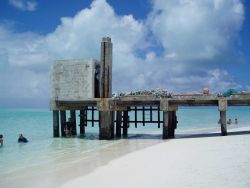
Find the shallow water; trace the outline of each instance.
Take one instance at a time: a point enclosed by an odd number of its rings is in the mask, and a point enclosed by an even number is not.
[[[0,133],[4,135],[4,146],[0,148],[0,180],[10,174],[30,168],[54,164],[56,163],[59,169],[61,164],[65,164],[65,161],[71,161],[82,159],[94,154],[97,152],[106,148],[111,149],[113,145],[123,141],[122,140],[104,141],[98,140],[98,126],[92,127],[89,125],[86,129],[87,135],[83,138],[78,137],[72,138],[52,138],[52,113],[46,109],[0,109]],[[177,111],[178,121],[178,126],[177,133],[184,133],[194,129],[207,131],[207,130],[220,127],[218,126],[219,113],[217,108],[208,108],[198,107],[196,108],[181,108]],[[136,138],[133,140],[144,139],[152,140],[161,139],[160,133],[161,135],[162,128],[158,129],[156,124],[151,124],[144,127],[138,123],[138,127],[136,130],[132,124],[128,131],[131,139]],[[238,126],[249,125],[250,119],[250,107],[232,107],[228,109],[227,118],[233,119],[238,118],[239,124]],[[21,143],[17,143],[17,138],[20,133],[22,133],[28,138],[29,143],[25,144]],[[130,114],[130,118],[133,119],[133,114]],[[77,118],[77,124],[79,124],[79,118]],[[153,115],[157,118],[157,113]],[[147,135],[153,133],[155,135]],[[138,119],[141,117],[138,114]],[[133,150],[131,143],[131,150]]]

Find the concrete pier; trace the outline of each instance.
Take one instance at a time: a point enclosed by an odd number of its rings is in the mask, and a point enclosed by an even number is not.
[[[125,138],[128,134],[129,125],[134,124],[136,129],[140,125],[145,126],[148,124],[155,124],[158,128],[162,128],[162,139],[170,139],[175,137],[175,131],[178,122],[176,113],[178,107],[187,106],[217,106],[220,116],[221,135],[227,136],[226,114],[228,106],[250,106],[250,93],[246,93],[234,94],[228,97],[224,97],[210,94],[180,94],[159,96],[149,95],[135,95],[123,96],[112,98],[112,51],[113,45],[109,37],[104,37],[101,43],[101,54],[100,61],[96,60],[63,60],[57,61],[52,65],[51,86],[51,101],[50,106],[53,113],[53,133],[54,137],[59,137],[60,133],[59,118],[61,126],[61,136],[66,136],[65,132],[69,126],[71,129],[70,135],[77,135],[76,120],[76,111],[80,110],[80,134],[85,135],[85,128],[89,123],[93,128],[98,122],[99,130],[99,138],[108,140],[114,138],[114,132],[116,132],[116,137],[121,137],[121,133]],[[70,120],[66,120],[66,110],[70,110]],[[134,119],[128,118],[133,113]],[[141,113],[142,119],[137,115]],[[116,113],[116,119],[114,116]]]

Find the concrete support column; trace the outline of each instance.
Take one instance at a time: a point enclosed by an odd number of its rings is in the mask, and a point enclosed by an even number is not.
[[[102,139],[106,139],[108,140],[113,138],[114,136],[114,112],[112,106],[113,108],[113,100],[108,98],[102,98],[97,104],[97,108],[99,111],[99,120],[100,124],[99,129],[99,138]]]
[[[53,136],[55,137],[59,137],[60,136],[59,125],[59,111],[57,110],[53,110]]]
[[[226,136],[227,135],[227,131],[226,118],[226,111],[220,111],[220,115],[221,129],[221,134],[222,136]]]
[[[162,138],[165,139],[174,138],[175,136],[176,122],[177,124],[176,119],[176,112],[174,111],[163,111],[163,134]]]
[[[112,96],[112,45],[111,38],[107,37],[102,38],[101,47],[101,69],[100,90],[100,98],[103,98],[102,99],[98,105],[99,111],[100,130],[99,134],[99,138],[102,139],[106,139],[108,140],[113,138],[114,136],[114,114],[110,107],[109,100]]]
[[[168,139],[169,137],[169,121],[168,123],[169,119],[169,115],[168,111],[163,111],[163,127],[162,138],[164,139]]]
[[[169,133],[168,138],[174,138],[175,136],[175,130],[176,126],[175,121],[175,111],[170,111],[168,112],[169,116],[168,115],[169,121],[168,122],[169,124],[168,129],[169,127],[168,135]]]
[[[123,136],[127,136],[128,134],[128,111],[124,111],[123,114]]]
[[[84,135],[85,133],[85,127],[87,124],[86,117],[87,119],[87,110],[83,109],[85,110],[80,110],[80,116],[79,114],[80,118],[80,125],[79,123],[80,129],[80,135]]]
[[[64,137],[65,137],[66,122],[66,111],[65,110],[61,110],[60,113],[61,127],[61,136]]]
[[[116,137],[121,137],[121,124],[122,112],[121,111],[117,111],[116,114]]]
[[[101,78],[100,93],[100,97],[103,98],[111,98],[112,96],[112,45],[111,38],[107,37],[108,38],[103,38],[101,44],[101,67],[102,65],[101,72]]]
[[[99,112],[100,126],[99,135],[99,139],[104,140],[108,140],[113,139],[114,133],[113,115],[113,112],[111,111],[101,111]]]
[[[177,106],[175,105],[170,105],[168,99],[161,99],[160,104],[160,110],[164,111],[163,112],[163,133],[162,138],[165,139],[174,138],[175,136],[175,130],[177,127],[177,119],[176,114]]]
[[[71,122],[70,122],[72,127],[72,131],[71,129],[72,133],[71,132],[72,136],[76,136],[77,135],[76,120],[76,111],[74,110],[70,110],[70,116]]]
[[[226,117],[227,105],[227,101],[226,99],[222,99],[218,101],[218,108],[220,112],[220,118],[221,130],[221,134],[222,136],[226,136],[227,134],[227,130]]]

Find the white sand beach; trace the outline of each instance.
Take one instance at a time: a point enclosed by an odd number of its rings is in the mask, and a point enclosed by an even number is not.
[[[188,138],[173,139],[139,151],[128,154],[112,161],[106,165],[98,168],[89,174],[81,177],[76,178],[64,184],[61,188],[84,187],[88,187],[131,188],[136,188],[157,187],[157,188],[174,187],[250,187],[250,127],[246,127],[229,130],[229,136],[220,136],[217,134],[210,134],[201,136],[192,136]]]
[[[122,188],[173,187],[250,187],[250,126],[233,129],[229,129],[229,136],[220,136],[219,132],[215,133],[203,134],[196,133],[192,135],[177,134],[177,138],[169,140],[162,140],[160,135],[154,135],[136,138],[132,136],[128,139],[114,140],[111,145],[107,147],[84,156],[80,155],[81,151],[79,151],[79,155],[59,160],[52,161],[52,163],[41,166],[37,166],[5,175],[0,178],[0,187],[9,188],[15,187],[38,188],[56,188],[89,187],[93,188],[97,187]]]

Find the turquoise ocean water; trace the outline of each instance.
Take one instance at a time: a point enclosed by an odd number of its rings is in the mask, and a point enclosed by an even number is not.
[[[86,129],[86,137],[84,138],[77,137],[73,138],[53,138],[52,121],[52,113],[46,109],[0,109],[0,134],[4,134],[4,146],[0,148],[0,181],[3,175],[7,175],[17,171],[24,170],[28,167],[34,167],[44,165],[48,165],[56,161],[65,160],[65,158],[70,158],[79,157],[79,155],[86,157],[89,152],[94,152],[101,148],[108,147],[118,141],[98,141],[98,128],[97,123],[94,128],[89,125]],[[219,127],[218,123],[219,115],[218,109],[213,107],[202,107],[190,108],[181,108],[177,111],[178,123],[177,133],[185,132],[187,130],[210,128],[214,128]],[[250,125],[250,107],[232,107],[228,109],[227,118],[233,119],[238,118],[239,124],[238,126]],[[138,127],[136,130],[132,124],[127,132],[130,134],[144,134],[157,133],[161,134],[162,128],[158,129],[156,124],[148,124],[144,127],[138,123]],[[29,143],[25,144],[19,143],[17,141],[19,133],[23,133],[28,138]],[[77,124],[79,124],[79,118],[77,118]],[[129,118],[133,119],[132,113]],[[138,119],[141,118],[139,114]]]

